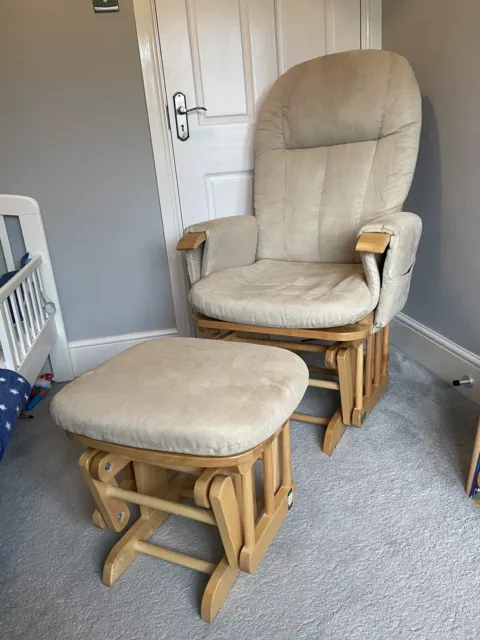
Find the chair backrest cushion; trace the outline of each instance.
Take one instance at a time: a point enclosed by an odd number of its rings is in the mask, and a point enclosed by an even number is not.
[[[294,67],[278,79],[270,91],[259,113],[255,142],[254,205],[259,227],[257,258],[310,262],[353,262],[359,259],[355,254],[356,233],[363,224],[384,213],[400,211],[410,188],[417,158],[421,123],[421,99],[417,83],[409,63],[402,56],[385,51],[364,50],[334,54],[311,60]]]

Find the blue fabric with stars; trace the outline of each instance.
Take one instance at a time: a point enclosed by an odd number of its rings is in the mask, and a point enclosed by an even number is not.
[[[28,381],[17,373],[13,371],[5,369],[0,369],[0,462],[2,458],[14,426],[21,411],[25,406],[29,398],[31,390],[31,386]]]

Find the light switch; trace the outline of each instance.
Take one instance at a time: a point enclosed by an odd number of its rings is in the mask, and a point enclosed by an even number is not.
[[[119,7],[118,0],[93,0],[94,10],[96,12],[115,12],[119,11]]]

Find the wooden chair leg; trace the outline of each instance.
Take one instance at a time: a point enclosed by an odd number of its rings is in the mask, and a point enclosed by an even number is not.
[[[365,417],[364,404],[364,345],[362,344],[356,347],[356,359],[355,382],[355,406],[352,413],[352,425],[357,426],[362,426]]]
[[[353,407],[354,398],[353,375],[351,355],[351,348],[342,348],[337,350],[337,364],[339,379],[341,404],[342,420],[345,425],[351,424],[351,420]]]
[[[375,407],[386,391],[389,385],[388,366],[388,353],[389,327],[385,327],[383,330],[371,335],[367,339],[367,345],[365,369],[365,393],[363,401],[363,409],[361,414],[354,408],[352,418],[352,423],[356,426],[362,426],[366,418]],[[372,370],[373,372],[373,385],[372,382]],[[357,378],[357,383],[359,386],[359,381]]]
[[[340,409],[334,413],[326,429],[322,450],[326,455],[331,456],[336,447],[341,439],[347,428],[342,419],[342,413]]]
[[[374,350],[374,337],[371,333],[367,339],[366,355],[365,374],[365,395],[367,398],[371,396],[372,392],[373,372]]]
[[[374,386],[378,387],[380,384],[381,373],[382,357],[382,330],[379,330],[375,335],[375,343],[374,366]]]
[[[384,326],[383,333],[382,356],[382,366],[381,373],[382,377],[386,376],[388,373],[389,348],[390,329],[390,325]]]

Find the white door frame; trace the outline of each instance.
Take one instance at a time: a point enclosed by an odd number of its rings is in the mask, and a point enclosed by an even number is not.
[[[175,169],[172,140],[168,124],[166,108],[168,102],[158,35],[155,6],[155,0],[133,0],[134,11],[150,131],[161,213],[162,217],[178,335],[192,335],[191,316],[187,298],[188,290],[187,278],[182,254],[176,251],[176,245],[183,232],[182,218]],[[361,49],[381,48],[381,0],[361,0]]]

